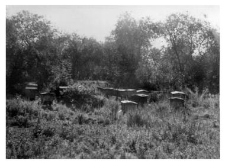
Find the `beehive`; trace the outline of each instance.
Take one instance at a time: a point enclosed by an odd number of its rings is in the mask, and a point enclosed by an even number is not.
[[[37,84],[33,82],[30,82],[26,84],[25,89],[25,97],[29,100],[34,100],[36,95],[37,95],[38,91],[38,85]]]
[[[123,108],[121,108],[123,112],[124,113],[125,113],[130,110],[136,110],[137,108],[138,103],[132,101],[126,100],[122,101],[121,102],[121,107]]]
[[[138,103],[138,107],[139,105],[143,106],[148,103],[148,98],[149,96],[145,94],[137,94],[133,95],[128,99],[137,103]]]
[[[174,91],[172,92],[171,93],[171,97],[178,97],[184,99],[186,98],[186,94],[184,92],[178,91]]]
[[[168,100],[170,100],[170,107],[176,109],[178,109],[184,107],[184,99],[179,97],[172,97]]]

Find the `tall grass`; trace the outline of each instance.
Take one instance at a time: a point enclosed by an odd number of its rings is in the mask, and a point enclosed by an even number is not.
[[[139,158],[143,159],[184,158],[220,158],[220,126],[219,97],[207,98],[199,94],[193,93],[198,97],[193,97],[187,101],[187,105],[191,112],[188,114],[179,110],[175,111],[169,108],[169,101],[162,101],[149,104],[149,105],[134,111],[129,111],[119,119],[115,115],[121,108],[120,103],[112,99],[104,99],[104,104],[100,107],[96,107],[91,110],[84,110],[84,106],[79,107],[69,107],[65,105],[56,103],[52,105],[51,110],[42,108],[44,107],[36,101],[32,102],[19,99],[13,99],[7,100],[6,111],[7,116],[6,141],[6,158],[99,158]],[[193,107],[193,102],[198,105]]]
[[[192,106],[193,107],[203,106],[201,105],[203,104],[205,99],[204,100],[205,95],[209,94],[208,93],[208,90],[203,90],[202,93],[200,93],[197,87],[196,87],[194,91],[190,90],[192,89],[186,88],[187,94],[188,92],[189,102]]]

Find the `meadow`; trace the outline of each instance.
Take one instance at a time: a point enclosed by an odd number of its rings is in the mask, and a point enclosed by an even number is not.
[[[53,105],[49,107],[43,106],[37,98],[35,101],[28,101],[20,97],[20,96],[6,100],[6,158],[10,159],[14,158],[19,159],[33,158],[62,159],[71,159],[75,158],[84,159],[129,159],[133,158],[144,159],[216,159],[220,158],[220,120],[219,95],[208,96],[204,93],[200,94],[196,92],[192,92],[186,103],[185,109],[177,110],[171,110],[168,99],[160,100],[138,108],[138,110],[131,111],[119,117],[115,117],[114,113],[121,108],[120,102],[116,100],[112,97],[108,99],[102,95],[92,86],[77,87],[75,84],[72,89],[68,91],[62,102],[53,102]]]

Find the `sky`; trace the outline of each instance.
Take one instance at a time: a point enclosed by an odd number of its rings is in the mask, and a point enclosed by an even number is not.
[[[219,18],[220,8],[219,6],[181,6],[164,6],[160,5],[156,6],[142,6],[138,5],[134,6],[83,6],[48,6],[44,5],[40,6],[35,5],[31,6],[18,5],[16,6],[11,5],[6,7],[6,16],[11,16],[23,10],[29,11],[32,13],[44,16],[48,20],[59,30],[63,32],[70,33],[74,32],[81,36],[92,37],[99,41],[104,41],[105,37],[109,36],[111,31],[115,28],[116,23],[120,15],[126,12],[130,13],[136,20],[149,16],[153,21],[164,21],[168,15],[179,12],[182,13],[187,13],[197,18],[209,21],[213,27],[219,30],[220,28],[220,22]],[[205,19],[204,15],[208,16]]]

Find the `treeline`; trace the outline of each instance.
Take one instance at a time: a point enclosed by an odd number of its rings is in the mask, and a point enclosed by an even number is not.
[[[107,38],[104,43],[99,42],[92,38],[82,37],[76,34],[64,34],[55,29],[50,22],[43,17],[26,11],[23,11],[14,16],[7,17],[6,22],[6,80],[7,94],[21,93],[24,83],[30,81],[34,81],[38,83],[41,88],[47,88],[58,84],[63,85],[67,85],[71,84],[77,80],[104,80],[108,81],[116,87],[140,87],[153,90],[172,89],[181,89],[185,87],[194,88],[198,87],[200,91],[206,89],[214,93],[219,93],[219,72],[220,50],[220,36],[219,32],[211,27],[209,23],[201,21],[191,16],[182,14],[173,14],[169,16],[165,22],[154,22],[148,17],[136,20],[127,13],[123,14],[118,20],[115,28]],[[153,45],[160,41],[164,43],[160,48]]]

